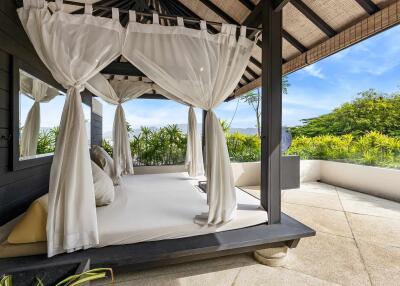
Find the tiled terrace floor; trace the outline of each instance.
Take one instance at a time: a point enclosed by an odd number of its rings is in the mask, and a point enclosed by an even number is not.
[[[284,212],[315,229],[318,233],[315,237],[302,239],[296,249],[290,250],[287,263],[284,267],[273,268],[261,265],[254,260],[251,255],[240,255],[155,269],[139,272],[130,272],[129,268],[123,269],[115,269],[118,285],[157,285],[179,286],[188,285],[243,285],[247,286],[256,285],[382,285],[400,285],[400,204],[359,193],[320,183],[307,183],[302,185],[300,189],[283,191],[282,206]],[[257,196],[259,192],[256,187],[247,190]]]

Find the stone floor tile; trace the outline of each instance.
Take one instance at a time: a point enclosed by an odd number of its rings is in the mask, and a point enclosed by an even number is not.
[[[301,191],[312,192],[329,194],[336,194],[336,187],[324,183],[316,182],[304,182],[306,183],[301,183],[301,185],[299,189],[297,189]]]
[[[250,266],[242,267],[239,272],[235,281],[232,286],[266,285],[267,286],[294,286],[292,285],[301,286],[328,286],[339,285],[326,281],[301,273],[283,268],[279,267],[270,267],[262,265],[254,265]]]
[[[160,277],[152,277],[140,279],[131,280],[123,282],[117,283],[118,286],[126,286],[130,285],[135,286],[208,286],[212,285],[225,286],[231,286],[237,276],[240,269],[238,268],[216,271],[211,268],[207,273],[198,274],[190,272],[178,273],[171,274]]]
[[[188,272],[200,274],[209,272],[211,268],[215,271],[221,271],[238,267],[258,264],[253,258],[252,254],[244,254],[240,255],[229,256],[193,262],[161,267],[139,271],[132,271],[129,266],[121,267],[113,269],[116,282],[123,282],[133,280],[144,280],[148,278],[157,278],[176,273],[188,273]],[[90,285],[95,286],[104,285],[112,282],[108,281],[101,281],[101,280]]]
[[[363,240],[378,243],[384,245],[389,245],[393,246],[400,247],[400,220],[397,218],[391,218],[363,215],[351,213],[347,213],[348,220],[353,233],[356,240]]]
[[[347,212],[377,216],[393,218],[400,218],[400,203],[388,200],[375,197],[365,194],[344,189],[340,188],[337,188],[337,191],[342,204],[344,210]]]
[[[321,193],[307,192],[301,191],[297,190],[287,190],[282,197],[282,202],[290,203],[309,206],[317,207],[336,210],[343,210],[343,209],[338,196],[336,193],[329,194],[325,193]]]
[[[283,202],[282,207],[283,212],[317,231],[318,232],[322,232],[352,238],[353,236],[346,217],[344,212],[329,209],[325,209],[294,204],[284,203]]]
[[[379,286],[396,286],[400,285],[400,248],[385,246],[363,242],[358,242],[360,251],[365,262],[366,268],[370,275],[373,284]]]
[[[288,257],[286,268],[307,274],[320,279],[344,285],[371,285],[368,274],[366,270],[355,242],[353,239],[337,236],[321,233],[317,233],[316,237],[306,238],[301,240],[297,248],[291,250]]]

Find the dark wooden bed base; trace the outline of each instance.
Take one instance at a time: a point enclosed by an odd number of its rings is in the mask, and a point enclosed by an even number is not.
[[[177,239],[155,241],[138,243],[126,245],[111,246],[95,249],[84,250],[73,253],[59,255],[49,259],[45,255],[0,259],[0,273],[7,273],[25,271],[39,267],[43,268],[70,263],[77,263],[89,259],[92,268],[101,266],[110,267],[130,266],[132,270],[136,270],[180,263],[217,257],[248,252],[256,250],[275,246],[279,243],[285,243],[291,248],[296,247],[299,239],[315,235],[315,231],[287,215],[282,214],[282,223],[270,225],[265,224],[234,230],[210,234]]]

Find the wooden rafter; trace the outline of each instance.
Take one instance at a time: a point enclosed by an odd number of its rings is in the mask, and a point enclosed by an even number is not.
[[[363,19],[337,34],[333,37],[315,46],[284,64],[283,63],[282,70],[284,75],[291,73],[331,55],[351,46],[388,29],[399,24],[400,24],[400,0],[398,0],[368,17]],[[261,77],[260,77],[250,83],[241,87],[235,91],[234,97],[237,97],[261,85]]]
[[[255,6],[255,4],[249,0],[239,0],[244,6],[250,10],[253,10]]]
[[[291,1],[292,0],[273,0],[273,4],[274,10],[275,12],[279,12],[282,11],[283,7]]]
[[[378,6],[373,2],[370,0],[354,0],[370,15],[371,15],[379,11],[380,10]]]
[[[292,0],[289,2],[306,17],[313,23],[323,32],[329,37],[332,37],[338,33],[331,27],[320,17],[310,8],[301,0]]]
[[[287,30],[282,29],[282,37],[294,47],[299,51],[302,53],[306,52],[307,50],[307,48],[296,39],[290,34],[286,31]]]

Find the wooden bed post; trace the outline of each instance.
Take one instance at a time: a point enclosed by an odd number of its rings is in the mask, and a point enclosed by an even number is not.
[[[206,158],[205,153],[205,124],[207,112],[208,111],[204,110],[202,112],[202,146],[203,162],[205,166],[205,156]]]
[[[281,144],[282,108],[282,11],[274,9],[276,1],[266,0],[260,0],[263,2],[262,17],[262,25],[263,29],[262,34],[262,84],[261,139],[261,205],[268,211],[268,224],[279,224],[281,220]]]

